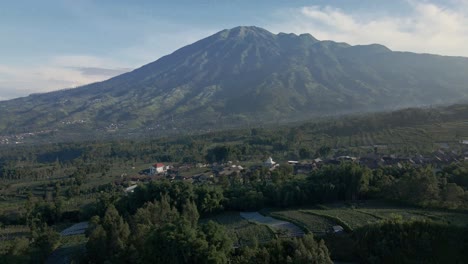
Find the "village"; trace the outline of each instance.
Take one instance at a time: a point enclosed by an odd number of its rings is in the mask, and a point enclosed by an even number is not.
[[[195,184],[221,184],[230,178],[237,177],[240,182],[244,181],[245,177],[254,177],[257,179],[261,176],[271,180],[272,173],[281,166],[286,167],[295,175],[306,175],[320,168],[325,165],[337,165],[343,162],[352,162],[373,169],[384,167],[402,168],[407,166],[418,167],[431,166],[435,172],[439,171],[443,166],[464,161],[468,161],[468,148],[460,152],[445,149],[441,149],[429,155],[416,155],[408,157],[403,157],[396,155],[392,155],[370,154],[359,157],[345,155],[325,159],[319,158],[308,160],[292,160],[277,162],[270,156],[262,162],[249,162],[229,161],[222,163],[214,163],[210,164],[202,163],[167,163],[157,162],[151,165],[147,169],[139,171],[137,175],[125,175],[121,180],[114,183],[123,187],[125,192],[133,192],[139,183],[162,180],[179,181],[183,181]]]

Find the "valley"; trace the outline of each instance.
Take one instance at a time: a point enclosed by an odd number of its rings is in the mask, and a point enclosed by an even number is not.
[[[148,201],[170,202],[172,210],[188,201],[192,201],[199,218],[191,213],[191,219],[201,226],[208,225],[211,221],[223,227],[226,236],[230,238],[237,257],[243,256],[245,247],[266,247],[273,241],[295,237],[308,240],[309,235],[324,243],[334,261],[358,261],[367,257],[354,246],[362,231],[377,225],[403,225],[407,223],[430,223],[430,228],[459,228],[462,235],[466,221],[466,176],[468,145],[464,144],[466,129],[465,105],[457,105],[445,108],[425,109],[407,109],[394,112],[340,117],[282,126],[218,131],[203,134],[141,139],[112,139],[48,144],[32,143],[3,145],[0,149],[1,172],[0,209],[3,236],[2,251],[7,260],[23,261],[25,256],[8,254],[13,244],[23,242],[35,233],[34,221],[45,222],[48,227],[42,231],[50,235],[82,221],[90,222],[90,230],[93,226],[91,215],[104,215],[111,204],[115,205],[121,214],[135,214],[135,222],[138,218],[135,213],[150,205]],[[81,234],[54,238],[54,252],[49,256],[52,263],[78,255],[91,245],[92,237]],[[293,224],[296,231],[280,228],[285,223]],[[151,172],[151,166],[163,166],[161,172]],[[161,214],[170,217],[172,211]],[[161,195],[170,195],[164,200]]]
[[[63,66],[61,60],[71,59],[99,65],[108,61],[84,56],[67,56],[53,59],[61,73],[74,72],[74,78],[95,80],[89,84],[0,101],[0,263],[400,263],[468,263],[468,78],[468,58],[396,51],[379,44],[351,45],[343,42],[316,39],[312,34],[274,33],[256,26],[241,26],[219,31],[135,69]],[[88,76],[110,73],[122,73],[107,79]],[[6,67],[0,78],[11,78],[14,72]],[[310,16],[316,15],[319,9],[301,8]],[[43,70],[33,73],[35,79],[48,74]],[[55,78],[48,77],[46,83],[55,82]]]

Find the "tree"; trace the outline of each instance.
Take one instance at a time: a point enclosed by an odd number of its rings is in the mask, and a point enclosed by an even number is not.
[[[219,188],[215,188],[202,186],[195,189],[196,202],[198,210],[201,214],[207,214],[215,212],[223,209],[222,202],[224,198],[223,191]]]
[[[439,199],[439,182],[436,176],[430,167],[421,168],[407,172],[403,175],[395,185],[395,199],[401,200],[412,203],[425,206],[429,205],[433,203]]]
[[[168,223],[159,229],[155,229],[150,233],[143,249],[142,259],[142,263],[227,263],[229,254],[232,247],[229,239],[223,230],[222,227],[214,223],[210,223],[198,229],[193,227],[186,219],[181,219],[174,223]]]
[[[303,147],[303,149],[302,147],[299,151],[299,155],[300,159],[307,159],[311,157],[311,153],[309,149]]]
[[[125,250],[126,252],[130,232],[128,224],[123,219],[113,205],[110,205],[105,214],[97,226],[95,226],[89,237],[87,245],[89,259],[98,263],[100,263],[106,260],[110,260],[114,262],[125,262]]]
[[[329,156],[331,152],[331,148],[328,146],[321,146],[317,151],[316,155],[319,157],[325,158]]]
[[[403,222],[402,220],[394,219],[371,225],[360,228],[354,231],[354,235],[357,243],[356,250],[361,262],[366,263],[466,263],[468,259],[468,253],[466,249],[468,246],[468,242],[466,238],[468,231],[466,227],[451,226],[431,222],[415,221]]]
[[[43,261],[60,245],[60,234],[45,224],[43,224],[40,228],[32,232],[32,242],[33,240],[32,246],[37,250],[39,254],[39,258]]]
[[[226,232],[224,227],[210,220],[208,223],[201,225],[200,230],[208,243],[209,247],[209,251],[207,255],[207,261],[210,263],[224,263],[228,262],[228,259],[232,250],[232,241]]]
[[[332,199],[349,200],[356,200],[366,194],[368,190],[370,180],[372,176],[372,171],[366,167],[350,162],[344,162],[337,166],[329,165],[311,173],[311,175],[308,179],[312,192],[316,195],[318,200],[328,200]]]
[[[222,163],[226,162],[230,160],[237,159],[238,153],[238,149],[232,146],[218,146],[209,150],[206,156],[206,160],[210,163],[216,162],[221,163]]]
[[[322,263],[329,264],[333,263],[330,258],[328,250],[322,239],[318,244],[314,239],[313,235],[309,234],[301,238],[294,238],[276,239],[262,246],[248,249],[244,248],[241,249],[241,253],[233,258],[233,263],[271,263],[275,264],[292,263],[315,263],[320,264]]]
[[[443,190],[442,190],[441,194],[444,204],[446,207],[455,209],[463,206],[463,205],[465,201],[464,197],[465,195],[465,191],[459,186],[455,183],[447,183]]]

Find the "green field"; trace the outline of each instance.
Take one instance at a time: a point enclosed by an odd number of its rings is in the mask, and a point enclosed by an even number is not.
[[[338,206],[334,205],[327,209],[302,209],[274,211],[270,213],[273,217],[276,216],[286,219],[297,222],[314,234],[324,234],[332,225],[341,225],[349,231],[386,219],[399,218],[406,220],[423,220],[462,226],[468,224],[468,214],[460,212],[443,210],[397,207],[395,206],[391,207],[383,205],[373,206],[375,205],[363,205],[351,208],[346,206]]]
[[[209,218],[205,218],[200,220],[202,223],[211,220],[223,225],[226,229],[230,237],[233,238],[235,246],[248,246],[254,244],[255,242],[262,243],[270,241],[274,238],[274,234],[267,226],[258,224],[251,223],[241,217],[238,212],[227,212]]]
[[[340,209],[318,210],[306,210],[300,211],[306,214],[310,214],[316,216],[321,216],[333,220],[337,223],[342,225],[346,228],[347,227],[352,230],[358,227],[370,224],[381,220],[381,218],[368,214],[363,213],[353,209],[342,208]]]
[[[272,212],[270,216],[275,217],[282,219],[291,220],[294,222],[298,222],[310,232],[317,234],[323,234],[331,227],[338,224],[336,222],[330,219],[323,217],[305,213],[301,211],[291,210],[286,211],[282,211]]]
[[[458,212],[442,211],[423,209],[389,209],[367,208],[359,209],[359,211],[377,216],[386,219],[391,218],[396,216],[400,216],[404,219],[411,220],[429,220],[442,223],[458,225],[464,225],[468,224],[468,214]]]

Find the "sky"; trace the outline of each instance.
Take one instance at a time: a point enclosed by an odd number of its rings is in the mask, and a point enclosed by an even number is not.
[[[48,0],[44,1],[30,0],[5,0],[0,2],[0,101],[39,93],[73,87],[104,80],[147,64],[186,45],[225,29],[242,25],[247,26],[255,25],[276,33],[309,33],[318,39],[349,43],[353,45],[379,43],[393,50],[468,57],[468,0],[319,0],[315,1],[261,0],[174,0],[170,1],[154,0]]]

